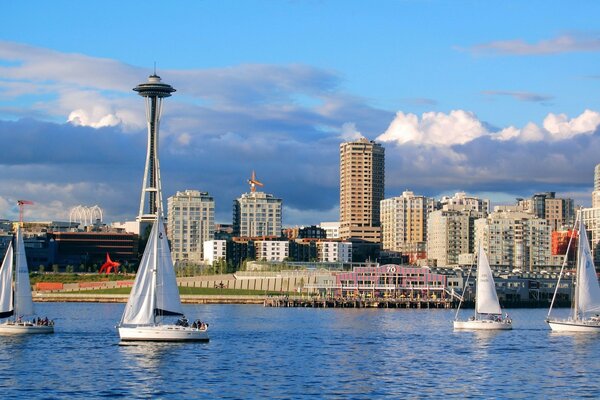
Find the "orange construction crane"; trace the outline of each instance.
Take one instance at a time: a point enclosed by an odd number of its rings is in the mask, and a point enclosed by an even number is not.
[[[31,205],[35,204],[31,201],[25,200],[19,200],[17,201],[19,208],[19,222],[22,227],[23,223],[23,218],[24,206],[27,205]]]
[[[255,172],[253,169],[251,177],[252,178],[247,181],[250,185],[251,191],[253,194],[256,190],[256,185],[263,187],[264,186],[262,182],[258,181],[256,178]]]

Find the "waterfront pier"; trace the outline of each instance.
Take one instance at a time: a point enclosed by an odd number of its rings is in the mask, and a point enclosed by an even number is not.
[[[453,308],[454,304],[453,300],[446,298],[365,298],[339,297],[299,297],[278,296],[265,298],[264,307],[296,307],[319,308],[406,308],[423,309],[444,309]]]

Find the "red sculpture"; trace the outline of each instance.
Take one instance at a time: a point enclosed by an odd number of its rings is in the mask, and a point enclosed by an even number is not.
[[[108,253],[106,254],[107,258],[106,262],[102,265],[99,271],[99,273],[104,273],[109,274],[112,272],[116,273],[118,272],[118,268],[120,265],[120,263],[112,261],[110,258]]]

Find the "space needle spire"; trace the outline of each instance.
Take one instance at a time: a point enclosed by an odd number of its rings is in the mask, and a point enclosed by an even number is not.
[[[160,174],[158,151],[159,135],[159,125],[162,108],[162,102],[163,98],[170,97],[172,93],[176,91],[172,86],[161,82],[161,78],[154,71],[153,75],[150,75],[146,83],[141,83],[133,89],[146,99],[146,115],[148,130],[147,152],[141,197],[138,217],[138,221],[154,221],[158,212],[162,213],[163,207]]]

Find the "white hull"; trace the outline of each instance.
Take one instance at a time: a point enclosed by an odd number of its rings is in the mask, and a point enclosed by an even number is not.
[[[154,326],[143,326],[133,327],[119,326],[117,327],[121,341],[151,341],[160,342],[183,341],[209,341],[209,337],[206,329],[202,330],[190,327],[186,327],[175,325],[158,325]]]
[[[561,332],[595,332],[600,333],[600,322],[587,320],[583,321],[565,320],[547,320],[548,323],[552,331]]]
[[[54,326],[42,325],[36,325],[28,323],[2,323],[0,326],[0,335],[9,335],[32,334],[45,334],[54,333]]]
[[[497,321],[489,320],[472,320],[468,321],[454,321],[454,329],[459,330],[512,330],[512,322],[508,320]]]

